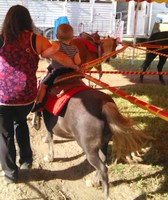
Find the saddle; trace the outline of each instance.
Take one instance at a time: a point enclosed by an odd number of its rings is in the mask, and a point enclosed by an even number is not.
[[[81,32],[83,33],[80,33],[80,35],[78,39],[81,39],[86,46],[87,46],[88,50],[94,52],[94,53],[98,53],[98,57],[102,57],[101,56],[104,52],[100,38],[100,37],[97,33],[97,32],[91,35],[85,32]]]
[[[84,32],[82,32],[82,34],[81,32],[79,36],[84,39],[88,41],[88,42],[95,43],[99,43],[98,39],[88,33]],[[100,38],[99,39],[100,41]]]
[[[82,86],[86,86],[87,87],[83,81],[82,82],[82,78],[84,78],[84,75],[82,73],[78,72],[73,72],[59,76],[54,82],[53,85],[49,88],[48,93],[51,96],[57,98],[61,96],[68,91],[74,88]]]
[[[46,102],[44,106],[45,109],[54,115],[58,116],[60,112],[69,99],[75,94],[80,91],[88,89],[93,89],[90,87],[85,85],[85,84],[82,80],[82,78],[84,78],[83,74],[75,72],[60,76],[54,83],[52,87],[48,90],[47,94],[47,98]]]

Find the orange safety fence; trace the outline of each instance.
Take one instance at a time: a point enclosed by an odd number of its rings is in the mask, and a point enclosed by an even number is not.
[[[116,55],[116,54],[120,53],[125,50],[128,46],[129,45],[124,45],[121,49],[111,52],[99,58],[93,60],[89,62],[85,63],[81,65],[82,70],[86,69],[90,69],[97,66],[100,66],[102,62],[111,57]],[[37,70],[37,72],[47,72],[44,70]]]
[[[168,46],[158,45],[149,44],[145,43],[140,43],[135,46],[142,47],[150,48],[157,49],[163,49],[168,48]]]
[[[128,46],[129,45],[124,45],[121,49],[111,52],[99,58],[95,59],[92,61],[85,63],[81,65],[81,68],[86,69],[90,69],[97,66],[101,65],[102,62],[108,58],[113,56],[119,53],[120,53],[125,50]]]
[[[145,110],[147,110],[151,113],[167,121],[168,121],[168,112],[165,111],[161,109],[147,103],[138,99],[135,97],[131,96],[120,90],[114,87],[112,87],[105,83],[96,79],[89,75],[85,74],[84,74],[86,79],[90,80],[91,81],[105,89],[107,89],[117,95],[121,97],[138,106]]]
[[[81,70],[79,71],[83,73],[96,74],[117,74],[132,75],[141,75],[139,74],[148,75],[168,75],[168,72],[147,72],[131,71],[106,71],[92,70],[93,71],[87,70]],[[39,70],[36,72],[44,73],[48,71],[45,70]]]
[[[119,43],[122,45],[128,47],[136,48],[137,49],[151,53],[156,54],[162,56],[164,56],[168,58],[168,54],[164,54],[159,52],[146,49],[140,47],[140,45],[133,45],[121,42]],[[159,48],[159,50],[160,50],[160,49]]]
[[[128,47],[130,47],[138,49],[149,52],[159,55],[163,56],[168,57],[168,55],[166,54],[161,53],[154,51],[148,50],[141,48],[141,47],[146,44],[142,44],[140,43],[137,45],[133,45],[121,42],[119,43],[122,44],[123,47],[120,49],[109,53],[99,58],[93,60],[89,62],[85,63],[81,65],[82,70],[85,70],[90,69],[94,67],[100,66],[102,62],[111,57],[117,54],[122,52]],[[150,74],[155,75],[153,74],[161,75],[159,74],[163,75],[167,75],[167,72],[128,72],[124,71],[120,72],[120,71],[107,72],[99,71],[99,73],[111,73],[118,74],[116,73],[121,74],[148,74],[148,75]],[[89,73],[98,73],[98,71],[96,72],[89,71],[91,72]],[[40,70],[39,70],[36,72],[45,72]],[[156,47],[157,46],[158,48],[158,45],[152,45]],[[87,71],[84,71],[84,73],[87,73]],[[164,47],[162,46],[161,46],[159,47]]]
[[[86,74],[87,72],[92,73],[92,71],[87,71],[84,69],[89,69],[95,67],[95,65],[100,65],[103,61],[112,56],[123,51],[128,47],[131,46],[133,47],[133,45],[123,44],[123,47],[120,49],[116,51],[110,53],[100,58],[94,60],[90,62],[86,63],[82,65],[83,71],[81,70],[83,73],[86,79],[87,79],[104,88],[107,89],[112,92],[121,97],[138,106],[145,110],[147,110],[151,113],[167,121],[168,121],[168,112],[149,104],[140,100],[135,97],[129,95],[120,90],[114,87],[112,87],[105,83]],[[158,74],[158,72],[143,72],[144,74],[148,73],[152,74],[153,73]],[[40,70],[37,72],[47,72],[44,70]],[[112,73],[120,73],[119,71],[115,72],[115,71]],[[141,48],[134,46],[134,48],[136,48],[141,49]],[[130,72],[133,73],[141,73],[139,72]],[[124,73],[130,73],[128,72],[121,72]],[[167,72],[161,72],[163,74]],[[168,55],[166,55],[167,56],[168,58]],[[143,48],[142,50],[144,50]],[[101,73],[100,71],[99,73]]]
[[[154,44],[151,43],[161,42],[162,41],[163,42],[168,40],[168,38],[161,38],[163,39],[151,40],[149,42],[149,40],[145,42],[141,43],[137,43],[136,46],[139,46],[148,48],[152,48],[163,49],[168,48],[168,46],[159,45],[157,44],[158,45]]]
[[[168,72],[146,72],[132,71],[106,71],[92,70],[93,71],[87,70],[83,70],[80,72],[86,73],[90,73],[90,74],[94,73],[105,74],[122,74],[133,75],[131,74],[136,75],[141,75],[139,74],[148,75],[168,75]]]

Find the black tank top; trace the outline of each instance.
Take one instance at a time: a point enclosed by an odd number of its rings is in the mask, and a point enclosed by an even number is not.
[[[36,49],[36,34],[33,33],[32,38],[32,44],[35,51],[37,52]],[[3,37],[4,36],[0,35],[0,49],[3,45],[4,41],[3,42]]]

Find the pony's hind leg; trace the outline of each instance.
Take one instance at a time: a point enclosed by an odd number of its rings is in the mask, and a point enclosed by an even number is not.
[[[105,162],[102,162],[105,160],[105,156],[101,156],[104,155],[101,150],[99,152],[92,152],[94,151],[87,153],[86,152],[87,159],[92,166],[96,169],[96,174],[98,177],[98,181],[101,181],[102,185],[103,196],[105,200],[107,200],[109,195],[109,189],[108,178],[108,174],[107,172],[108,170],[105,164]],[[101,154],[100,152],[101,151]]]
[[[157,66],[158,72],[162,72],[163,67],[167,59],[167,57],[163,56],[159,56],[159,61]],[[163,86],[164,84],[165,86],[165,82],[163,78],[163,75],[159,75],[159,80]]]
[[[96,69],[99,73],[99,81],[101,79],[103,74],[101,73],[102,71],[102,66],[100,65],[95,67]]]
[[[151,63],[157,55],[152,53],[147,53],[146,58],[144,62],[141,67],[142,68],[142,72],[145,72],[147,69],[147,67],[148,69]],[[139,81],[142,83],[143,83],[143,81],[144,75],[142,74],[141,73]]]

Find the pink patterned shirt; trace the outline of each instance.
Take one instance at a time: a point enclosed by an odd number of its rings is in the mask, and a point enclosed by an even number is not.
[[[37,83],[36,72],[38,67],[39,57],[35,51],[32,45],[32,32],[24,31],[20,40],[19,41],[13,41],[11,44],[4,40],[4,45],[0,49],[0,105],[8,105],[12,106],[17,105],[26,105],[32,103],[35,99],[37,95]]]

